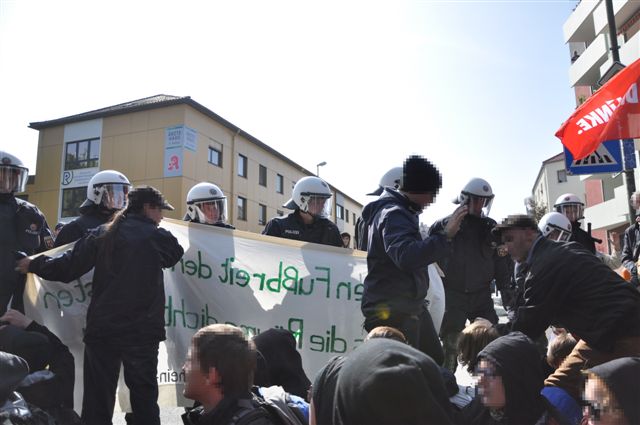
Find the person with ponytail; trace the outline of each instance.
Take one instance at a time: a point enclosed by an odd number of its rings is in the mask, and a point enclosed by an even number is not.
[[[137,187],[129,192],[127,205],[115,214],[108,223],[90,232],[76,243],[74,247],[58,257],[40,256],[32,260],[25,258],[17,263],[17,271],[34,273],[48,280],[68,282],[78,278],[93,268],[92,298],[88,308],[86,321],[84,363],[84,389],[82,415],[83,422],[90,425],[111,424],[118,378],[121,364],[124,370],[124,379],[129,388],[133,423],[159,425],[158,390],[156,378],[158,348],[159,342],[165,339],[164,313],[165,297],[162,269],[171,267],[179,261],[184,252],[177,240],[169,231],[158,227],[164,211],[174,209],[154,187]]]

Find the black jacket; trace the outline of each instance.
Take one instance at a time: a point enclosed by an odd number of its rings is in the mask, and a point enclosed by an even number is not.
[[[172,267],[183,256],[183,250],[174,236],[169,232],[156,226],[154,222],[144,216],[131,214],[121,222],[116,232],[112,253],[104,252],[104,227],[99,228],[78,241],[73,249],[56,258],[41,256],[31,262],[29,271],[50,280],[68,282],[81,276],[95,267],[92,285],[92,298],[87,312],[85,342],[109,342],[115,344],[137,345],[165,340],[164,312],[165,298],[162,268]]]
[[[44,216],[36,206],[26,201],[15,197],[11,194],[0,194],[0,301],[0,315],[4,314],[7,300],[14,295],[13,307],[23,312],[22,301],[22,294],[26,276],[15,271],[16,257],[16,252],[20,251],[28,255],[32,255],[50,248],[53,244],[52,235],[45,220]]]
[[[268,222],[261,234],[302,241],[342,247],[342,240],[340,232],[335,224],[328,219],[320,218],[316,218],[312,224],[307,225],[303,221],[298,210],[284,217],[275,217]]]
[[[453,249],[451,253],[444,261],[438,264],[443,268],[445,276],[443,280],[445,290],[466,293],[472,293],[480,291],[489,291],[491,282],[495,278],[496,284],[501,291],[510,292],[510,276],[507,257],[499,257],[496,251],[496,245],[490,231],[496,226],[496,222],[491,218],[468,215],[463,219],[460,229],[453,239]],[[429,230],[429,235],[444,234],[444,229],[452,216],[448,216],[434,223]]]
[[[205,412],[202,406],[195,407],[181,416],[184,425],[273,425],[274,423],[266,410],[254,402],[249,394],[246,398],[224,398],[209,412]]]
[[[559,243],[540,237],[533,250],[529,267],[524,279],[524,304],[517,309],[512,329],[521,331],[534,340],[540,336],[549,325],[564,327],[578,338],[582,339],[593,348],[605,351],[610,350],[615,340],[620,337],[640,335],[640,293],[596,257],[574,242]]]
[[[447,254],[450,248],[450,244],[444,235],[435,235],[423,240],[419,230],[418,216],[422,209],[399,192],[386,189],[382,196],[363,211],[363,220],[368,224],[369,242],[367,259],[368,273],[364,281],[364,289],[361,306],[363,314],[367,317],[374,316],[381,306],[392,311],[411,315],[419,314],[428,290],[429,282],[427,268],[429,264],[442,260]]]
[[[591,235],[587,232],[582,229],[579,222],[572,222],[572,231],[571,236],[569,240],[572,242],[576,242],[582,245],[582,247],[593,254],[596,254],[595,242]]]
[[[112,215],[112,212],[98,206],[92,205],[91,207],[86,207],[81,211],[82,215],[70,222],[64,225],[58,234],[55,239],[55,246],[58,247],[78,240],[85,236],[89,231],[98,227],[106,223]]]
[[[624,232],[623,245],[621,260],[623,266],[631,272],[633,281],[636,285],[638,284],[637,263],[640,253],[640,223],[634,223],[633,225],[628,227]]]

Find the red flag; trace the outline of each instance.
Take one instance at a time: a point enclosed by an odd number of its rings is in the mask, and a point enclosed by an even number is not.
[[[581,159],[595,151],[602,142],[611,140],[633,138],[640,138],[640,105],[638,95],[638,87],[640,83],[640,58],[619,72],[605,84],[574,112],[555,134],[576,159]]]

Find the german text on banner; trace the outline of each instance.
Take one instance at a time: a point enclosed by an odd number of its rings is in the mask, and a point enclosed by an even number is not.
[[[170,406],[183,405],[182,390],[184,375],[181,370],[193,333],[206,324],[229,323],[240,327],[250,336],[276,326],[291,330],[295,334],[305,370],[311,378],[332,356],[345,354],[361,343],[364,336],[360,304],[367,267],[364,252],[299,242],[173,220],[164,220],[161,225],[175,235],[186,252],[173,269],[166,269],[164,273],[166,295],[165,310],[166,341],[161,342],[157,377],[160,390],[159,405]],[[76,362],[76,406],[81,406],[83,345],[82,338],[86,310],[91,296],[91,272],[69,284],[47,281],[30,274],[24,298],[27,315],[48,327],[71,349]],[[120,387],[119,401],[122,409],[128,409],[128,397],[123,383]]]
[[[640,106],[638,94],[638,87],[640,83],[640,58],[619,72],[577,109],[555,134],[576,159],[581,159],[595,151],[602,142],[612,140],[635,138],[640,138]]]

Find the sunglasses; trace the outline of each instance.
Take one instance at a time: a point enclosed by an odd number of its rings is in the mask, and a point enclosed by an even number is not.
[[[487,378],[492,378],[496,377],[500,375],[495,368],[485,368],[479,367],[474,370],[474,375],[479,377],[480,376]]]
[[[593,401],[589,400],[581,400],[581,404],[585,411],[585,415],[588,410],[588,415],[596,421],[600,420],[603,413],[609,412],[613,409],[609,406],[603,406],[598,402]]]

